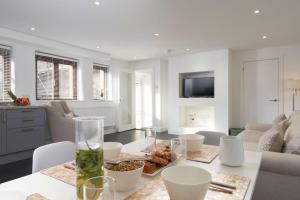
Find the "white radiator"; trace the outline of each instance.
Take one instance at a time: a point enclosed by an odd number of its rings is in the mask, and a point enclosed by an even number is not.
[[[118,112],[118,107],[116,104],[94,105],[84,105],[81,103],[76,103],[77,105],[76,105],[72,102],[73,103],[68,103],[73,113],[78,116],[103,116],[104,118],[105,133],[107,133],[116,132],[117,128],[117,123],[118,115],[117,110]],[[77,104],[82,104],[80,105]]]

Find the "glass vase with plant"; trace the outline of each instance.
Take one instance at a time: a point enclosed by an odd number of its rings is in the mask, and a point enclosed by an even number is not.
[[[76,148],[77,146],[76,155],[76,171],[77,175],[76,184],[77,194],[77,198],[81,200],[83,199],[83,185],[85,181],[91,178],[99,176],[103,176],[103,166],[104,162],[103,153],[103,117],[79,117],[75,118],[76,128]],[[97,186],[102,183],[96,182]]]

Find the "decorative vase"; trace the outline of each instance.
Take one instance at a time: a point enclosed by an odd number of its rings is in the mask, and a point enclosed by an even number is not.
[[[99,176],[103,176],[103,166],[104,162],[103,153],[103,126],[104,122],[103,117],[79,117],[75,118],[76,130],[76,169],[77,177],[76,181],[77,197],[79,200],[83,200],[83,185],[88,179]]]
[[[244,161],[244,152],[243,143],[240,137],[238,136],[222,136],[220,140],[220,146],[219,157],[222,164],[229,166],[237,167],[242,165]]]

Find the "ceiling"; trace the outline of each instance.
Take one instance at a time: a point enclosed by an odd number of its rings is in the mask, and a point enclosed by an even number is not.
[[[102,52],[110,53],[113,57],[128,60],[165,56],[168,51],[174,53],[188,53],[186,49],[189,48],[191,52],[228,48],[235,50],[242,50],[290,44],[300,42],[300,28],[299,24],[300,14],[300,0],[294,0],[99,0],[100,5],[96,6],[92,0],[0,0],[0,26],[22,32]],[[258,16],[252,12],[258,8],[261,12]],[[267,35],[268,39],[262,39],[263,35]],[[31,31],[31,27],[35,27],[35,31]],[[159,33],[159,38],[153,35]]]

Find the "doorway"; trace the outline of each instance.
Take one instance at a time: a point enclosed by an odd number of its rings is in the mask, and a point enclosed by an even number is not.
[[[135,110],[136,128],[139,129],[148,127],[152,127],[153,123],[153,95],[152,97],[153,92],[152,83],[152,71],[150,70],[139,70],[135,71]]]
[[[266,60],[262,60],[245,62],[243,66],[243,113],[244,119],[243,126],[248,122],[252,122],[271,123],[275,117],[279,114],[282,99],[280,98],[281,94],[280,89],[280,72],[279,59],[270,59]]]
[[[119,123],[118,127],[119,129],[118,131],[120,132],[132,129],[134,129],[135,125],[134,117],[133,112],[134,114],[133,100],[132,102],[133,92],[133,72],[129,71],[121,71],[120,74],[120,94],[119,115]]]

